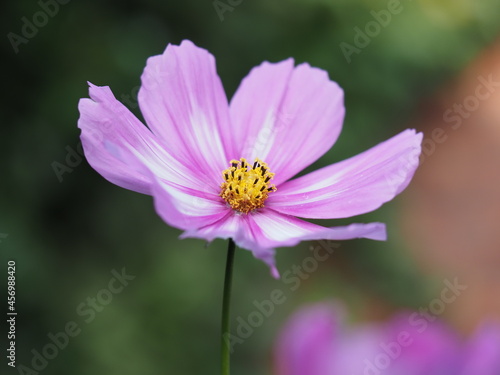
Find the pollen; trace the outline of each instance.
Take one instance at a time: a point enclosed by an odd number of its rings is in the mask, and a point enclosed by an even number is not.
[[[258,208],[264,207],[264,203],[268,197],[269,193],[276,191],[276,187],[270,183],[275,174],[270,172],[268,165],[259,159],[255,159],[253,166],[249,165],[245,159],[241,158],[240,160],[230,160],[231,167],[222,172],[224,181],[221,185],[221,191],[220,195],[233,209],[242,213],[246,214]]]

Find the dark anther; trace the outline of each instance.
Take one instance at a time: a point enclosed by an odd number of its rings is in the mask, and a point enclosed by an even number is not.
[[[259,190],[262,192],[266,187],[265,186],[261,186],[263,187]]]
[[[269,175],[265,180],[265,183],[267,183],[271,178]]]
[[[255,185],[257,183],[259,179],[257,178],[256,178],[253,184]]]

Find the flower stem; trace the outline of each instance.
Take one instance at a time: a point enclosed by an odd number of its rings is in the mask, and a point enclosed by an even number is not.
[[[222,315],[221,338],[221,375],[230,375],[230,306],[231,292],[235,245],[234,241],[230,238],[229,238],[225,275],[223,298]]]

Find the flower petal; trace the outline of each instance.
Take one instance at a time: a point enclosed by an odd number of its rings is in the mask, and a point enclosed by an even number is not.
[[[232,213],[218,195],[216,189],[210,187],[210,185],[206,185],[206,191],[198,190],[162,180],[157,178],[152,185],[152,194],[154,198],[155,209],[161,218],[169,225],[184,230],[195,230],[206,226],[216,222]]]
[[[232,155],[231,148],[233,144],[230,138],[231,131],[227,99],[216,71],[215,58],[205,50],[197,47],[191,41],[183,41],[180,46],[169,45],[163,54],[149,58],[141,79],[142,83],[138,96],[140,108],[148,125],[155,134],[162,139],[169,152],[185,162],[183,164],[195,166],[199,174],[204,174],[218,184],[221,180],[221,172],[228,167],[229,159],[226,154],[226,148]]]
[[[473,337],[466,346],[462,356],[463,362],[463,368],[459,375],[473,375],[477,374],[486,375],[494,375],[499,373],[500,369],[500,326],[498,322],[497,323],[487,322],[480,326],[476,331]]]
[[[240,215],[233,213],[223,217],[218,221],[201,228],[193,228],[185,232],[182,236],[184,238],[188,237],[201,238],[211,241],[215,238],[233,238],[238,246],[252,251],[255,257],[262,260],[270,266],[273,275],[276,279],[279,275],[275,267],[274,254],[276,247],[287,247],[294,246],[304,240],[343,240],[357,238],[367,238],[377,240],[386,240],[385,224],[381,223],[359,224],[352,224],[348,226],[328,228],[309,223],[291,216],[281,214],[270,209],[264,208],[246,215]]]
[[[119,186],[145,194],[151,194],[151,186],[153,179],[153,174],[168,181],[185,186],[197,187],[201,189],[207,182],[195,177],[193,171],[187,168],[165,151],[165,147],[158,138],[131,113],[125,106],[115,99],[109,87],[99,87],[89,83],[89,94],[92,99],[81,99],[79,103],[80,118],[77,123],[82,132],[81,138],[86,157],[93,168],[109,181]]]
[[[343,315],[343,309],[330,303],[322,303],[303,308],[294,314],[287,323],[277,340],[276,353],[276,375],[327,375],[331,373],[327,370],[336,362],[336,347],[343,342],[339,331]]]
[[[249,245],[253,243],[262,248],[289,247],[297,245],[299,242],[309,240],[344,240],[358,238],[365,238],[382,241],[386,240],[386,235],[385,224],[381,223],[359,224],[352,224],[347,226],[331,227],[332,228],[324,227],[304,221],[288,215],[284,215],[271,209],[263,209],[253,214],[247,215],[247,221],[251,227],[258,228],[261,236],[247,239]]]
[[[78,121],[78,126],[81,130],[81,139],[86,158],[91,166],[109,181],[119,186],[145,194],[149,194],[150,179],[148,173],[144,173],[142,163],[138,162],[129,149],[130,147],[143,150],[151,140],[152,135],[147,128],[116,100],[108,87],[99,87],[89,83],[89,94],[91,99],[85,98],[80,100],[79,105],[80,117]]]
[[[345,218],[369,212],[376,209],[404,190],[409,183],[418,165],[421,148],[422,133],[416,134],[414,130],[406,130],[390,139],[358,155],[343,161],[323,168],[283,184],[266,201],[267,206],[282,213],[307,218]]]
[[[265,62],[252,70],[242,82],[230,103],[230,109],[233,126],[233,138],[238,147],[239,154],[235,157],[244,157],[251,161],[257,157],[265,161],[276,175],[273,182],[277,185],[287,180],[315,161],[332,147],[339,136],[344,116],[343,91],[335,82],[330,81],[325,71],[302,64],[294,68],[292,58],[278,63]]]
[[[431,322],[420,323],[416,324],[419,320],[417,317],[421,317],[420,313],[415,312],[411,313],[402,312],[395,316],[388,322],[383,327],[385,337],[381,337],[381,342],[388,343],[397,343],[402,344],[396,349],[393,344],[391,350],[400,350],[400,352],[387,369],[390,374],[426,375],[457,374],[460,360],[459,353],[460,341],[456,334],[447,326],[438,320]],[[376,355],[369,359],[372,363],[376,361]]]

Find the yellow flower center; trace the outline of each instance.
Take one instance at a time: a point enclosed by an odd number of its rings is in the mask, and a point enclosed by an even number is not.
[[[278,190],[270,182],[275,175],[269,171],[268,165],[257,158],[251,168],[243,157],[239,161],[235,160],[231,160],[231,167],[222,172],[225,181],[221,185],[221,191],[220,195],[233,209],[246,214],[255,209],[263,207],[269,193]]]

